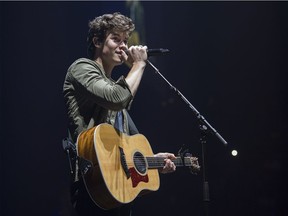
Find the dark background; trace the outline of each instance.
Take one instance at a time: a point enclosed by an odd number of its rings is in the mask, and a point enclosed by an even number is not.
[[[216,138],[210,135],[207,139],[205,161],[202,155],[201,146],[199,142],[200,134],[196,117],[187,104],[148,66],[142,82],[130,112],[140,131],[147,137],[155,152],[166,151],[177,153],[182,144],[187,144],[192,154],[198,157],[202,167],[201,173],[196,176],[192,175],[184,168],[179,168],[175,173],[161,176],[161,187],[158,191],[137,199],[135,203],[134,215],[203,215],[202,194],[203,164],[207,169],[207,178],[210,188],[210,215],[252,215],[273,216],[288,215],[287,202],[287,158],[286,154],[287,108],[287,74],[288,2],[141,2],[144,13],[142,17],[143,25],[138,31],[145,29],[145,44],[152,48],[168,48],[171,52],[167,56],[151,58],[151,61],[160,71],[190,102],[227,141],[229,146],[225,146]],[[32,215],[51,216],[74,215],[69,203],[69,170],[67,158],[62,149],[62,140],[66,135],[66,116],[62,92],[62,86],[67,68],[76,58],[86,56],[86,37],[88,21],[99,15],[116,11],[129,15],[129,10],[124,2],[0,2],[1,32],[1,71],[0,76],[1,116],[1,175],[1,216]],[[230,155],[233,148],[239,152],[237,158]],[[119,76],[126,69],[123,65],[115,75]]]

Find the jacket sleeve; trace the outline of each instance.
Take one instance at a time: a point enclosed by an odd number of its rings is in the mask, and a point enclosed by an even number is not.
[[[119,78],[117,82],[113,81],[106,77],[103,71],[95,64],[91,62],[79,61],[69,68],[71,82],[75,88],[75,92],[78,92],[82,95],[98,104],[103,107],[107,109],[114,110],[120,110],[129,107],[133,99],[130,89],[123,76]]]

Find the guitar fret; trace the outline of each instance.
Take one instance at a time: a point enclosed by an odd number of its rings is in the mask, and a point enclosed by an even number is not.
[[[159,168],[164,166],[165,165],[164,158],[162,157],[146,157],[149,169],[150,168]],[[184,165],[182,159],[183,158],[177,157],[176,159],[172,159],[172,160],[176,166],[192,166],[191,162],[189,157],[185,157],[184,160]]]

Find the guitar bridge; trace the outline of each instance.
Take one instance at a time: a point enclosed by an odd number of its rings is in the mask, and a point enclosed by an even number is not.
[[[131,176],[128,168],[128,166],[126,160],[125,154],[122,148],[120,147],[119,146],[120,154],[120,159],[122,167],[127,177],[128,180]]]

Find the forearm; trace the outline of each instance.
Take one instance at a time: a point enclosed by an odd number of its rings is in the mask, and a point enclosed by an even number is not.
[[[134,62],[133,64],[130,71],[125,79],[128,85],[133,96],[135,96],[136,93],[141,81],[144,71],[144,70],[146,66],[146,62],[144,61]]]

